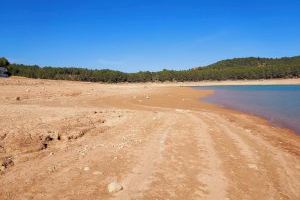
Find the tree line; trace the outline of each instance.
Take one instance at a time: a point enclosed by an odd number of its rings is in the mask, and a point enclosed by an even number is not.
[[[154,82],[158,81],[162,82],[169,81],[176,81],[180,82],[189,81],[216,80],[230,80],[253,79],[291,78],[300,77],[300,56],[294,56],[296,57],[272,58],[258,58],[254,57],[244,58],[238,58],[223,60],[207,66],[194,68],[193,69],[176,71],[174,70],[164,70],[156,72],[144,71],[133,73],[126,73],[119,71],[106,69],[94,70],[84,68],[46,67],[41,67],[37,65],[10,64],[5,58],[0,58],[0,65],[7,67],[10,75],[32,78],[64,80],[86,81],[93,82],[106,82],[110,83],[125,82]]]

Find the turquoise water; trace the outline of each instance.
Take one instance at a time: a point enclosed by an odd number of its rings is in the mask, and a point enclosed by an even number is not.
[[[205,101],[241,111],[261,116],[267,119],[272,123],[279,126],[288,128],[294,130],[298,134],[300,134],[300,85],[268,85],[262,86],[255,85],[253,86],[215,86],[193,87],[199,89],[209,89],[215,90],[215,94],[205,98]]]

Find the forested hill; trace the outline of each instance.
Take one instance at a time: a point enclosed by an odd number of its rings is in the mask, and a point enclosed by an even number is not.
[[[220,69],[228,67],[262,67],[266,66],[275,67],[280,67],[284,66],[289,67],[295,66],[300,64],[300,56],[296,56],[294,57],[286,57],[275,59],[277,58],[263,58],[255,57],[239,58],[229,59],[223,60],[207,66],[206,67],[216,68]]]
[[[295,78],[300,77],[300,56],[293,57],[287,57],[272,59],[274,58],[257,58],[253,57],[245,58],[238,58],[223,60],[207,66],[194,68],[189,70],[183,70],[179,71],[171,70],[164,70],[156,72],[150,72],[148,71],[132,73],[126,73],[118,71],[106,69],[98,70],[93,70],[82,68],[49,67],[41,67],[34,65],[11,64],[4,58],[0,58],[0,64],[8,68],[10,75],[18,76],[22,76],[30,78],[53,79],[60,80],[76,80],[81,81],[104,82],[114,83],[119,82],[144,82],[167,81],[191,81],[214,80],[227,80],[250,79],[261,79],[284,78]]]

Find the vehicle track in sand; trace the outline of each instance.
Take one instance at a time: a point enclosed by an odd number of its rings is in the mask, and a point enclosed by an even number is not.
[[[13,199],[134,199],[209,199],[213,200],[226,199],[238,200],[243,199],[300,199],[300,148],[299,137],[291,134],[286,130],[272,127],[264,121],[248,115],[220,108],[199,102],[197,97],[207,95],[207,92],[195,91],[189,88],[167,87],[156,85],[108,85],[74,82],[21,79],[17,82],[9,78],[6,83],[1,85],[0,124],[0,159],[10,155],[15,163],[0,174],[0,200]],[[112,194],[107,191],[107,185],[114,180],[123,185],[123,190]],[[39,148],[45,137],[58,133],[62,136],[60,140],[53,138],[47,142],[47,148]],[[22,100],[16,101],[15,96],[20,96]]]

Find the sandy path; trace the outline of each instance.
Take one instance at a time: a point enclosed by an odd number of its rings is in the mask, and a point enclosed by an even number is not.
[[[0,157],[3,164],[9,158],[14,162],[1,169],[0,180],[0,199],[206,199],[300,199],[300,147],[299,137],[287,130],[273,127],[261,119],[199,102],[198,98],[207,95],[210,91],[198,91],[187,88],[173,87],[161,85],[108,85],[61,81],[50,81],[13,78],[15,79],[0,79],[0,128]],[[107,186],[111,181],[117,181],[123,186],[123,190],[112,194],[108,193]],[[19,96],[20,100],[15,99]]]

